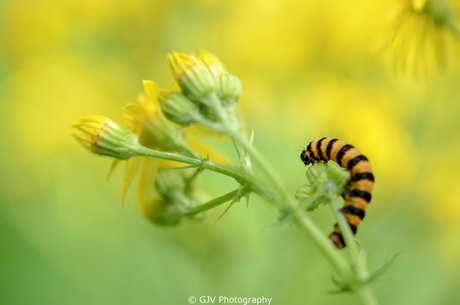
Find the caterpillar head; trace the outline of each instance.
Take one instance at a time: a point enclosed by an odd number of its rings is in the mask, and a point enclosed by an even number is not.
[[[315,160],[309,156],[309,152],[304,149],[301,154],[300,157],[300,158],[305,165],[306,166],[312,163],[314,163]]]

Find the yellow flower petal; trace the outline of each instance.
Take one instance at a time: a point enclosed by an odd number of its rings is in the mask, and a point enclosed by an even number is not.
[[[137,196],[137,201],[139,205],[144,201],[148,199],[148,188],[153,186],[155,177],[157,171],[159,159],[157,159],[146,157],[141,157],[142,161],[141,170],[141,174]]]
[[[197,135],[204,135],[209,137],[218,138],[223,138],[229,140],[230,140],[230,138],[214,131],[207,127],[195,124],[193,124],[184,129],[189,133]]]
[[[157,85],[154,81],[148,80],[143,80],[143,86],[148,98],[151,102],[153,102],[157,100],[158,92],[159,94],[159,89]]]
[[[414,0],[413,2],[412,0],[412,5],[413,9],[417,12],[419,12],[423,11],[424,7],[425,7],[428,0]]]
[[[209,155],[211,161],[228,165],[231,165],[232,163],[228,157],[226,157],[223,153],[204,141],[200,140],[197,137],[189,136],[187,138],[187,144],[194,150],[200,153],[200,155]]]
[[[174,81],[170,88],[170,91],[179,92],[183,91],[182,90],[182,89],[177,81]]]
[[[127,193],[134,179],[139,168],[138,164],[139,166],[140,157],[133,157],[126,161],[128,162],[127,163],[125,169],[124,179],[120,190],[119,199],[121,205],[124,206],[124,201]]]
[[[168,54],[167,57],[171,71],[175,80],[177,80],[179,79],[182,72],[182,71],[178,66],[173,55],[172,54]]]
[[[196,58],[202,62],[207,67],[214,77],[218,77],[221,73],[226,71],[226,70],[224,66],[220,60],[213,54],[209,52],[202,49],[201,49],[196,53]]]
[[[114,159],[113,163],[112,164],[108,174],[106,178],[106,181],[109,182],[109,180],[112,174],[116,167],[120,164],[122,160],[118,159]]]
[[[145,116],[146,114],[145,110],[143,108],[136,104],[128,104],[128,105],[122,108],[122,110],[126,115],[133,116]]]

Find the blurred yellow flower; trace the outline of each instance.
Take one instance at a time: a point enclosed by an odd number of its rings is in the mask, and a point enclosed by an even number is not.
[[[406,0],[390,11],[391,29],[384,47],[389,47],[393,57],[393,62],[395,71],[399,69],[404,73],[407,68],[413,70],[415,77],[422,73],[426,76],[432,69],[432,64],[443,69],[446,65],[448,52],[450,47],[449,44],[457,43],[460,38],[460,33],[457,27],[455,12],[453,5],[449,0]]]

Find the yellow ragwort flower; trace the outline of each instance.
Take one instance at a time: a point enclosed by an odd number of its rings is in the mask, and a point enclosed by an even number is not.
[[[190,151],[195,151],[203,157],[209,154],[211,160],[221,163],[230,164],[229,160],[220,152],[200,140],[195,136],[187,136],[180,126],[167,120],[164,116],[161,110],[158,99],[159,90],[154,81],[143,81],[144,87],[147,97],[139,95],[139,104],[130,104],[123,108],[130,130],[138,136],[140,144],[149,148],[162,151],[173,151],[182,153],[180,146],[188,147]],[[160,170],[170,168],[167,166],[181,166],[178,163],[149,157],[133,157],[126,161],[123,180],[120,192],[120,203],[123,204],[127,193],[135,178],[139,176],[139,185],[136,194],[136,200],[140,206],[146,203],[146,200],[150,200],[156,173]],[[107,178],[108,181],[113,171],[121,161],[115,158]],[[173,84],[173,90],[179,90]]]
[[[217,58],[214,59],[210,56],[202,52],[200,56],[206,60],[206,63],[199,59],[194,55],[190,55],[183,53],[173,52],[168,55],[168,62],[173,76],[187,96],[191,99],[198,102],[209,95],[209,94],[217,89],[218,83],[217,76],[213,73],[217,73],[222,66],[219,62]]]
[[[129,125],[130,130],[137,134],[140,143],[144,146],[153,149],[158,149],[164,151],[172,151],[177,150],[186,145],[185,140],[185,134],[179,126],[171,122],[165,118],[161,110],[158,100],[159,89],[155,82],[143,80],[143,83],[147,96],[146,98],[142,93],[138,97],[139,104],[129,104],[122,109],[124,112]]]
[[[452,3],[448,0],[406,0],[390,12],[391,26],[390,33],[385,44],[390,50],[393,56],[394,70],[400,70],[404,73],[408,66],[414,73],[417,77],[422,71],[425,75],[431,70],[430,63],[442,68],[446,67],[449,44],[458,43],[460,35],[456,22],[455,10]]]
[[[172,151],[177,150],[179,146],[186,147],[185,134],[179,126],[167,120],[164,116],[159,105],[157,97],[159,92],[159,89],[155,82],[143,80],[143,84],[147,97],[141,94],[138,98],[139,104],[129,104],[122,109],[125,114],[128,124],[129,129],[138,136],[140,144],[149,148],[162,151]],[[167,161],[146,157],[133,157],[126,162],[124,177],[120,191],[120,203],[124,204],[125,197],[137,174],[140,169],[140,182],[137,194],[136,193],[138,203],[148,197],[148,185],[153,186],[154,177],[156,172],[159,167],[167,167]],[[113,171],[121,161],[115,159],[107,177],[109,179]],[[168,163],[173,165],[173,162]]]
[[[240,80],[235,76],[228,73],[219,59],[214,55],[204,50],[200,50],[195,54],[187,54],[175,52],[168,54],[168,59],[171,71],[177,83],[181,89],[182,94],[174,94],[166,93],[161,95],[160,102],[166,116],[171,120],[179,124],[186,126],[192,123],[199,123],[204,119],[215,122],[223,120],[225,116],[223,113],[229,111],[228,107],[233,107],[238,101],[242,93],[242,88]],[[197,106],[196,112],[192,107]],[[232,108],[229,112],[235,112]]]

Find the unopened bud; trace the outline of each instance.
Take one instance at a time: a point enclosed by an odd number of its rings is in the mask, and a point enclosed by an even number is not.
[[[222,72],[226,72],[226,70],[224,66],[220,60],[213,54],[207,51],[203,50],[199,50],[196,55],[196,58],[205,64],[205,65],[214,77],[217,78]]]
[[[314,197],[315,193],[315,190],[309,185],[304,185],[297,189],[295,196],[298,201],[300,206],[304,208],[305,210],[310,212],[314,210],[319,207],[322,203],[324,203]]]
[[[154,223],[161,226],[173,226],[179,224],[182,217],[183,213],[180,206],[171,201],[167,198],[160,196],[155,197],[155,198],[142,202],[140,207],[143,214],[150,220]]]
[[[320,206],[320,205],[329,203],[333,197],[339,196],[344,190],[344,188],[350,178],[349,172],[342,169],[337,164],[331,163],[327,164],[323,162],[316,163],[307,170],[306,174],[309,184],[301,186],[296,192],[296,197],[302,207],[308,211],[312,211]]]
[[[194,122],[194,114],[198,114],[198,109],[196,105],[191,101],[181,92],[174,92],[163,90],[165,91],[160,91],[159,98],[161,109],[165,117],[171,121],[184,126],[187,126]]]
[[[185,186],[184,177],[181,171],[171,170],[166,169],[157,173],[157,175],[155,178],[155,188],[158,193],[166,197],[173,197],[175,192],[179,191],[180,192],[184,191]]]
[[[223,100],[235,103],[238,101],[242,94],[242,86],[239,78],[235,76],[225,72],[224,72],[219,75],[219,85],[217,93],[219,97]]]
[[[171,70],[175,79],[176,79],[186,95],[193,100],[198,101],[209,96],[217,87],[217,79],[202,61],[198,60],[195,56],[190,56],[183,53],[173,52],[172,54],[168,54],[168,59]]]
[[[135,155],[134,149],[140,145],[137,137],[135,134],[124,129],[106,117],[100,116],[89,116],[81,119],[77,124],[73,125],[73,136],[88,149],[94,153],[122,159],[128,159]]]

